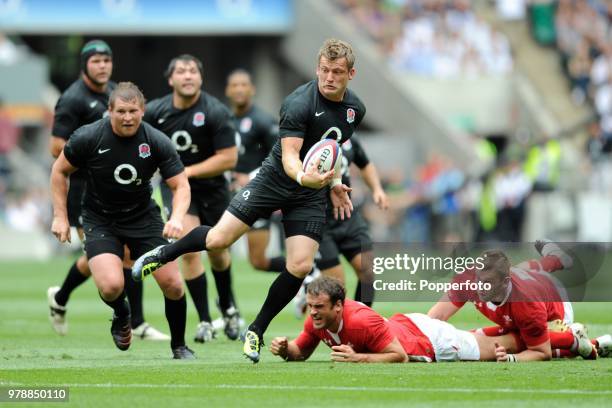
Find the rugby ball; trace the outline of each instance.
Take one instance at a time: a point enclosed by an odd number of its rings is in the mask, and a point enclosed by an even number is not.
[[[337,162],[341,160],[342,150],[337,142],[331,139],[325,139],[318,142],[311,147],[304,158],[303,165],[303,170],[306,172],[320,160],[318,167],[318,173],[322,174],[333,169]]]

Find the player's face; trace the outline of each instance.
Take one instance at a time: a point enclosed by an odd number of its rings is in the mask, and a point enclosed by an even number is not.
[[[506,297],[507,281],[510,278],[504,278],[499,274],[492,270],[478,270],[477,275],[478,281],[483,283],[483,285],[487,283],[491,285],[491,289],[487,291],[485,290],[480,290],[477,292],[480,300],[484,302],[493,301],[501,301]]]
[[[87,60],[87,73],[89,78],[97,85],[105,85],[110,80],[112,73],[113,65],[111,57],[107,55],[103,54],[95,54]]]
[[[248,105],[255,93],[254,87],[248,75],[240,73],[238,73],[231,76],[228,81],[226,88],[226,94],[232,105],[240,106],[240,107]]]
[[[128,101],[117,98],[114,103],[114,106],[110,107],[109,109],[111,125],[114,133],[122,137],[130,137],[136,134],[142,121],[144,113],[144,108],[136,99]]]
[[[348,85],[348,81],[352,79],[355,72],[354,68],[348,69],[347,61],[344,57],[334,60],[329,60],[323,56],[321,56],[316,72],[318,80],[318,88],[320,93],[325,97],[333,101],[341,101]]]
[[[184,61],[178,60],[176,64],[171,76],[169,79],[169,83],[175,93],[182,97],[188,98],[197,95],[200,91],[203,82],[202,77],[197,65],[195,61]]]
[[[313,322],[313,327],[316,329],[324,329],[335,327],[340,321],[342,314],[342,306],[339,300],[336,304],[332,304],[329,295],[322,293],[316,296],[309,293],[307,293],[306,300],[309,308],[309,312]]]

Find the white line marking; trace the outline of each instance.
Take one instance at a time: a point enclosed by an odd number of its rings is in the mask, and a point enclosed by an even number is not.
[[[156,389],[168,388],[199,389],[270,390],[287,390],[324,391],[350,391],[373,392],[425,392],[430,393],[434,392],[467,393],[511,393],[585,395],[612,395],[612,390],[605,390],[539,389],[485,388],[480,389],[474,388],[447,388],[413,387],[369,387],[351,386],[287,385],[265,385],[215,384],[208,385],[204,384],[138,384],[96,383],[89,384],[85,383],[57,383],[53,384],[36,384],[37,387],[53,387],[96,388],[147,388]],[[0,382],[0,386],[20,386],[25,387],[34,385],[17,382]]]

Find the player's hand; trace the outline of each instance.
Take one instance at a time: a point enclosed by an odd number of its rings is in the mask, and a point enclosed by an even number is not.
[[[277,337],[273,339],[269,348],[272,354],[279,356],[285,359],[287,358],[288,348],[288,341],[287,337]]]
[[[163,234],[164,237],[170,239],[179,239],[183,231],[183,227],[182,222],[174,218],[170,218],[166,223],[164,227]]]
[[[53,218],[51,230],[54,236],[62,243],[67,242],[71,242],[71,235],[69,222],[67,217],[57,217],[57,216]]]
[[[360,362],[359,356],[353,349],[350,345],[340,345],[338,346],[332,346],[331,357],[332,361],[341,362]]]
[[[346,218],[350,218],[353,210],[353,205],[350,198],[348,194],[352,189],[344,184],[338,184],[331,189],[330,194],[331,202],[332,200],[334,218],[344,220],[346,216]]]
[[[508,355],[505,347],[501,346],[496,342],[494,343],[495,347],[495,351],[496,357],[497,362],[507,362],[508,360]]]
[[[374,191],[373,190],[372,197],[374,202],[379,208],[383,210],[387,210],[389,206],[389,201],[387,196],[383,189],[378,189]]]
[[[317,161],[310,165],[302,178],[302,186],[314,189],[320,189],[326,186],[330,183],[333,178],[334,174],[334,170],[332,168],[330,171],[320,174],[317,169],[318,169],[320,162],[320,157]]]

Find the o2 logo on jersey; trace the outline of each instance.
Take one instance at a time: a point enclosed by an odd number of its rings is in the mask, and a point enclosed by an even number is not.
[[[130,164],[121,164],[115,168],[114,173],[114,177],[116,181],[120,184],[125,185],[132,184],[134,181],[136,185],[141,185],[142,181],[138,176],[136,168]]]
[[[205,123],[205,114],[202,112],[198,112],[196,113],[195,113],[193,118],[193,122],[192,122],[195,127],[200,127],[204,125]]]
[[[350,108],[348,108],[347,111],[347,117],[346,119],[349,124],[353,123],[355,119],[355,113],[354,109]]]
[[[177,151],[182,152],[188,151],[191,153],[196,153],[200,150],[197,145],[192,143],[192,137],[188,132],[183,130],[179,130],[172,134],[171,139]]]
[[[331,127],[322,135],[321,140],[330,139],[335,139],[338,143],[341,141],[342,137],[342,131],[337,127]]]
[[[249,198],[251,193],[250,190],[246,190],[241,193],[243,194],[241,194],[245,201],[247,201]]]
[[[139,157],[143,158],[144,159],[151,156],[151,151],[150,146],[146,143],[141,143],[138,148],[139,152]]]

